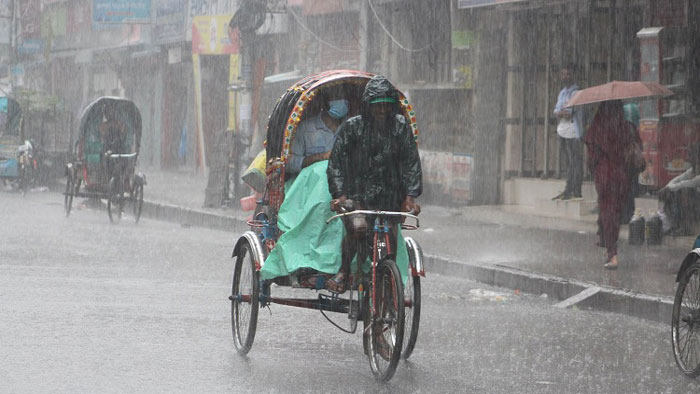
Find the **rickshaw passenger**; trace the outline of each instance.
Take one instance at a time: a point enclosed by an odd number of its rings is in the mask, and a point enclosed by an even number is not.
[[[337,129],[348,112],[348,104],[347,100],[343,98],[342,91],[337,88],[329,91],[325,96],[326,104],[321,113],[316,116],[306,119],[299,124],[296,135],[292,144],[292,156],[287,164],[286,171],[292,174],[298,174],[301,170],[318,161],[328,160],[332,148],[335,141]]]
[[[384,76],[376,75],[368,82],[363,93],[361,114],[347,120],[340,126],[329,160],[327,172],[330,193],[332,197],[331,210],[338,211],[348,198],[360,204],[360,208],[420,213],[420,206],[415,200],[422,192],[422,171],[417,146],[405,117],[399,114],[398,94],[395,88]],[[354,235],[348,232],[343,241],[343,254],[340,271],[326,283],[326,288],[333,291],[343,292],[353,256],[358,252],[354,249],[356,244],[349,239]],[[391,234],[394,246],[396,244],[397,228]]]

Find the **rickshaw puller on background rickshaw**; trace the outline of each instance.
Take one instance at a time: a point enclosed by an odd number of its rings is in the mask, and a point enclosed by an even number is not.
[[[103,141],[103,154],[104,158],[106,179],[111,179],[114,172],[114,163],[108,158],[112,154],[124,154],[131,153],[131,149],[127,145],[127,129],[123,122],[117,119],[113,103],[105,103],[103,109],[104,120],[99,126],[99,131]]]
[[[422,192],[422,171],[417,146],[409,129],[407,121],[399,111],[396,89],[384,76],[376,75],[368,82],[362,97],[361,114],[347,120],[338,131],[335,144],[330,156],[327,172],[330,193],[332,197],[331,210],[339,211],[349,198],[355,202],[355,209],[375,209],[380,210],[412,212],[416,215],[420,213],[420,206],[415,200]],[[359,235],[352,233],[362,229],[350,228],[343,241],[343,253],[341,269],[335,276],[326,282],[326,288],[332,291],[343,292],[353,257],[359,252],[355,248],[356,243],[349,238]],[[396,245],[396,225],[390,233],[392,244]],[[367,229],[367,223],[358,226]]]

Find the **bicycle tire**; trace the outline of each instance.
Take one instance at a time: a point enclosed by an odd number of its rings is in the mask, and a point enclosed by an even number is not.
[[[107,202],[107,211],[111,224],[117,224],[121,221],[123,210],[124,200],[123,191],[115,177],[112,177],[109,182],[109,190]]]
[[[74,196],[74,189],[73,185],[74,183],[72,174],[67,177],[65,192],[64,193],[64,209],[66,217],[70,215],[72,207],[72,204]]]
[[[142,211],[143,204],[144,192],[143,184],[137,184],[134,186],[134,190],[132,194],[133,212],[135,220],[135,224],[139,222]]]
[[[697,377],[700,373],[700,347],[696,344],[700,343],[700,262],[697,258],[693,263],[684,270],[679,281],[675,296],[672,317],[672,340],[674,356],[679,369],[688,377]]]
[[[377,300],[372,300],[372,290],[370,290],[370,303],[376,301],[377,307],[370,318],[369,337],[368,344],[370,367],[376,379],[385,382],[389,381],[393,376],[400,359],[404,332],[405,314],[403,284],[395,261],[387,259],[379,263],[376,282],[372,284]]]
[[[246,241],[241,247],[237,255],[234,271],[232,287],[231,306],[232,331],[234,346],[240,355],[246,355],[250,350],[253,344],[256,332],[259,307],[259,286],[258,273],[255,268],[255,263],[251,245]],[[250,308],[245,308],[247,304]]]

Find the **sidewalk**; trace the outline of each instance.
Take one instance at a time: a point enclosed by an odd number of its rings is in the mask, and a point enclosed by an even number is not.
[[[596,288],[601,290],[592,292],[593,296],[578,305],[595,307],[663,321],[670,319],[670,307],[675,290],[675,275],[684,257],[692,245],[694,237],[666,237],[663,246],[632,246],[627,244],[627,228],[623,227],[619,243],[620,269],[612,272],[603,270],[604,250],[594,246],[596,239],[596,223],[590,219],[576,220],[538,215],[532,208],[520,206],[487,206],[452,208],[425,206],[421,215],[421,229],[410,234],[421,243],[426,256],[429,277],[431,271],[449,274],[461,274],[488,283],[537,294],[544,293],[563,300],[587,289]],[[249,214],[233,208],[209,209],[203,208],[206,177],[186,172],[148,171],[148,184],[145,191],[144,215],[153,218],[222,229],[238,234],[246,230],[245,219]]]

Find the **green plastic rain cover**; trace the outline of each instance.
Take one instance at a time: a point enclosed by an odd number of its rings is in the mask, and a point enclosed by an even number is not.
[[[270,279],[280,276],[285,276],[301,268],[311,268],[324,273],[334,274],[339,271],[341,264],[341,245],[345,230],[342,221],[338,219],[326,224],[326,220],[335,214],[330,209],[331,196],[329,192],[326,172],[328,161],[321,161],[303,169],[295,179],[287,182],[284,202],[280,208],[278,219],[278,228],[285,233],[279,238],[275,247],[267,258],[261,271],[261,279]],[[399,230],[397,242],[398,246],[397,265],[405,284],[407,276],[408,255],[402,235]],[[369,269],[367,263],[364,270]]]

